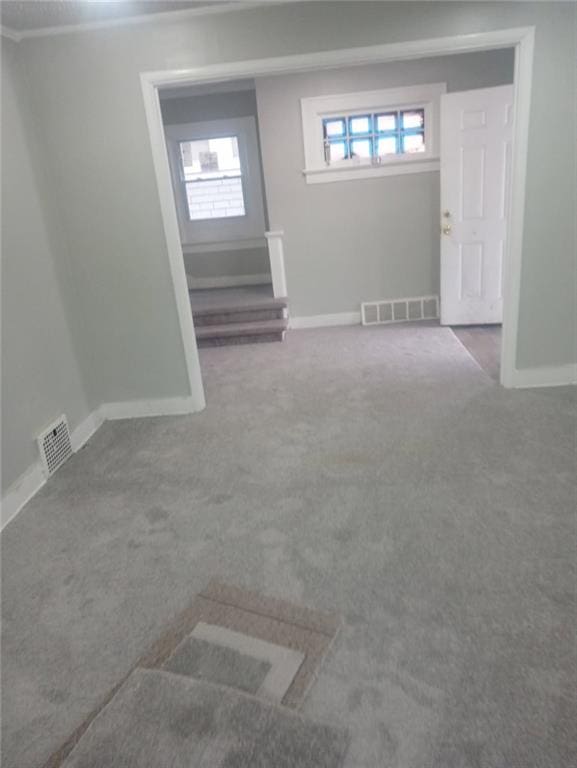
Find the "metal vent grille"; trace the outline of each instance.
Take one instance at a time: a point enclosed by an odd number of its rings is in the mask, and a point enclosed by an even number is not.
[[[438,296],[424,296],[418,297],[367,302],[361,304],[362,325],[384,324],[422,320],[437,319],[439,315],[439,303]]]
[[[72,454],[72,449],[67,421],[65,416],[63,415],[39,435],[37,439],[42,460],[46,471],[48,475],[53,474]]]

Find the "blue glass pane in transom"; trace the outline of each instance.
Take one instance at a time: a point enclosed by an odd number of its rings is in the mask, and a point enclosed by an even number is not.
[[[401,112],[402,130],[412,129],[421,129],[424,125],[424,110],[408,110]]]
[[[351,156],[355,156],[361,158],[370,158],[372,154],[372,140],[369,138],[365,138],[361,139],[355,139],[351,140]]]
[[[324,136],[329,138],[334,137],[340,136],[344,136],[346,131],[346,126],[344,118],[340,118],[336,119],[323,119],[323,126]]]
[[[424,132],[412,132],[403,134],[402,139],[402,149],[403,153],[417,153],[425,151]]]
[[[392,113],[388,113],[376,115],[376,131],[380,133],[387,132],[396,131],[397,127],[397,113],[393,112]]]
[[[329,144],[329,156],[330,162],[334,162],[346,159],[347,157],[347,150],[345,141],[331,141]]]
[[[354,116],[349,118],[349,132],[350,136],[367,134],[371,133],[371,115],[363,115],[361,116]]]
[[[379,137],[377,143],[377,155],[381,157],[387,155],[391,154],[395,154],[398,152],[397,137],[395,134],[394,136]]]

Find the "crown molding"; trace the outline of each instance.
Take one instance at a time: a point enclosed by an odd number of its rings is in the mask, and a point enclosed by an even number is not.
[[[143,14],[105,20],[25,30],[16,30],[0,25],[0,32],[2,36],[17,42],[24,40],[38,38],[95,31],[120,27],[183,21],[196,17],[215,15],[287,4],[296,0],[234,0],[217,5],[209,5],[201,7],[147,14]]]

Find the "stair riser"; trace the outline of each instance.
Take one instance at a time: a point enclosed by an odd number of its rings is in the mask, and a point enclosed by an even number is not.
[[[278,319],[283,319],[283,309],[268,309],[266,310],[238,311],[232,312],[225,312],[217,314],[203,315],[193,315],[194,323],[196,327],[204,327],[214,325],[219,325],[273,320]]]
[[[282,342],[284,338],[284,332],[263,334],[217,337],[197,340],[197,347],[204,348],[234,345],[278,342]]]

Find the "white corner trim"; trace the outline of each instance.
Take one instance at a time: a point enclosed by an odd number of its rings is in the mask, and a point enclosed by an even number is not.
[[[176,206],[161,114],[158,88],[141,75],[141,83],[146,117],[151,145],[152,157],[157,181],[161,212],[164,228],[169,266],[173,287],[183,350],[184,362],[188,377],[191,396],[195,402],[194,410],[201,410],[205,405],[204,391],[197,348],[184,263]]]
[[[201,289],[207,289],[258,285],[271,284],[271,277],[270,273],[258,273],[260,274],[238,275],[211,277],[197,277],[187,274],[187,283],[190,290]]]
[[[500,374],[500,382],[505,388],[514,386],[518,340],[518,325],[520,306],[521,269],[522,265],[527,166],[534,53],[535,26],[524,29],[515,47],[514,84],[514,117],[508,206],[509,218],[503,265],[503,306]]]
[[[411,161],[392,163],[385,163],[380,165],[362,164],[345,168],[331,166],[313,169],[303,169],[307,184],[314,184],[347,181],[354,181],[360,179],[372,178],[428,172],[440,171],[440,159],[431,158],[423,161]]]
[[[343,313],[328,314],[309,316],[291,317],[289,321],[289,328],[294,330],[325,327],[359,325],[361,322],[361,312],[345,312]]]
[[[8,489],[2,499],[0,521],[2,530],[13,519],[29,500],[33,498],[46,482],[46,477],[41,462],[38,461],[26,470]]]
[[[549,366],[526,369],[515,369],[511,382],[511,386],[515,388],[526,388],[551,387],[573,385],[577,384],[577,364],[569,364],[560,366]]]
[[[5,36],[17,41],[26,39],[103,30],[111,28],[148,24],[185,21],[190,18],[249,10],[268,5],[281,5],[292,0],[237,0],[232,2],[224,2],[220,4],[209,4],[200,7],[146,14],[137,14],[126,17],[40,28],[20,31],[9,28],[3,28],[6,32]]]
[[[72,449],[75,453],[82,448],[85,444],[100,427],[104,421],[99,407],[94,411],[75,428],[71,433],[71,441]]]
[[[171,398],[144,400],[138,400],[104,403],[100,408],[100,414],[104,420],[112,420],[171,415],[184,415],[193,413],[203,409],[198,407],[194,397],[176,397]]]

